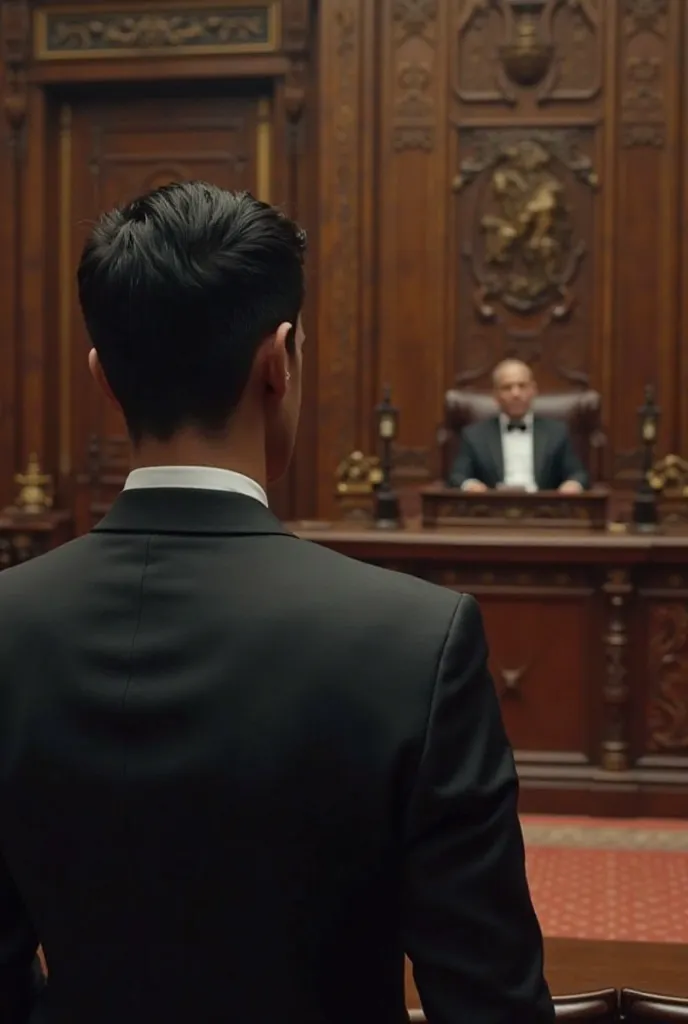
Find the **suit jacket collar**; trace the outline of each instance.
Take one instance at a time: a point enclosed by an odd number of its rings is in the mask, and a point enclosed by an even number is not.
[[[548,455],[549,441],[548,422],[540,417],[535,416],[533,420],[533,470],[535,481],[539,488],[543,489],[543,476]]]
[[[185,488],[149,488],[123,491],[117,498],[103,520],[95,527],[94,532],[206,535],[272,535],[293,536],[268,508],[255,499],[235,492]]]

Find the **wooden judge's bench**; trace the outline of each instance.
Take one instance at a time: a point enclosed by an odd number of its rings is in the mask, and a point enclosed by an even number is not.
[[[491,652],[491,669],[520,771],[523,809],[530,812],[610,815],[685,816],[688,812],[688,503],[686,486],[678,498],[658,501],[662,525],[654,532],[640,533],[631,526],[608,522],[612,508],[608,490],[599,482],[604,434],[601,427],[599,394],[588,389],[564,395],[538,396],[535,414],[565,418],[579,454],[591,473],[592,489],[580,495],[510,493],[503,491],[473,494],[439,484],[422,489],[419,515],[407,519],[402,529],[383,530],[353,521],[296,525],[299,535],[353,557],[477,596],[482,609]],[[442,473],[447,480],[462,426],[496,412],[492,397],[456,389],[446,395],[442,448]],[[668,460],[667,479],[681,460]]]
[[[516,753],[522,785],[522,808],[530,812],[613,815],[684,816],[688,811],[688,536],[647,536],[572,528],[511,529],[499,527],[423,528],[419,522],[397,531],[378,531],[367,526],[314,524],[297,527],[299,535],[355,558],[476,595],[481,605],[491,651],[491,669],[501,700],[507,729]]]

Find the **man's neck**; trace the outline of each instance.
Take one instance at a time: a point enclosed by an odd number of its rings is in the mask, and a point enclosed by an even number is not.
[[[230,470],[244,475],[265,488],[266,484],[265,458],[260,446],[254,442],[246,445],[232,444],[228,438],[209,439],[190,433],[176,436],[168,442],[158,442],[148,438],[132,449],[131,469],[178,466],[193,467],[210,467]]]

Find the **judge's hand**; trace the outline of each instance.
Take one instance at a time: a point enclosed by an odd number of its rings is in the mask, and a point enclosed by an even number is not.
[[[481,481],[477,480],[468,480],[465,484],[463,489],[468,492],[484,492],[488,490],[487,486]]]
[[[559,487],[559,491],[564,494],[574,494],[582,492],[583,489],[581,484],[575,480],[567,480]]]

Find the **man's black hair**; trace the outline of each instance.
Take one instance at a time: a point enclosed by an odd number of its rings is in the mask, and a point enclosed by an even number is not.
[[[210,435],[224,430],[244,391],[258,346],[285,321],[295,325],[288,342],[293,346],[296,324],[303,304],[305,233],[281,212],[244,192],[230,192],[201,181],[161,187],[100,218],[86,243],[78,270],[79,299],[87,328],[109,384],[124,413],[134,443],[147,436],[166,442],[183,427],[193,427]]]

